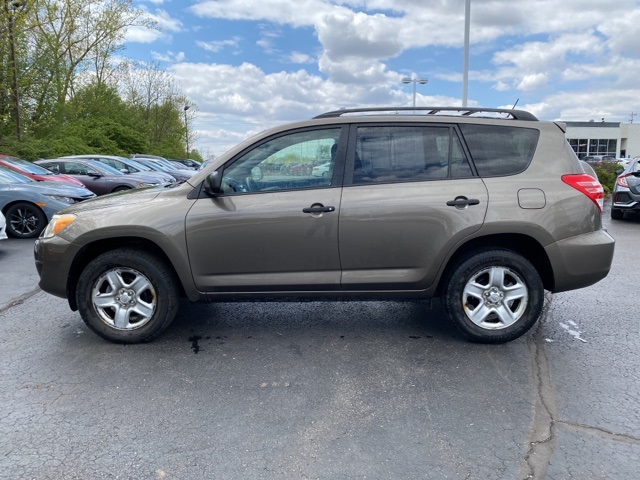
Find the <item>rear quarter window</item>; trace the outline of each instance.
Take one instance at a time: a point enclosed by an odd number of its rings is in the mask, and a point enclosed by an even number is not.
[[[484,177],[512,175],[523,172],[529,165],[536,149],[540,133],[537,129],[503,126],[467,124],[459,124],[460,127],[479,175]]]

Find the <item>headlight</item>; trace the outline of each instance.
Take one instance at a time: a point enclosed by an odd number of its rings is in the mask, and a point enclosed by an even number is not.
[[[72,204],[76,203],[75,202],[74,198],[57,195],[44,195],[50,198],[54,199],[60,202],[71,204]]]
[[[54,214],[41,237],[46,238],[52,237],[56,235],[63,229],[72,223],[76,219],[76,215],[70,214]]]
[[[137,187],[153,187],[159,185],[158,183],[138,182],[137,185]]]

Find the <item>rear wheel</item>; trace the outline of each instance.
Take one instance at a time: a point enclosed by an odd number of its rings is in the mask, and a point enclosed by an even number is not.
[[[443,302],[449,317],[461,333],[473,341],[484,343],[502,343],[516,339],[528,331],[537,321],[541,313],[544,302],[544,288],[539,274],[533,265],[524,257],[510,250],[496,249],[476,252],[472,255],[462,258],[455,266],[446,282]]]
[[[6,221],[6,231],[9,236],[17,238],[34,238],[38,236],[45,227],[47,223],[47,218],[43,211],[35,205],[27,202],[19,202],[8,208],[5,213]]]
[[[611,218],[615,220],[622,220],[624,216],[624,212],[621,210],[612,208],[611,211]]]
[[[133,249],[118,249],[103,254],[97,257],[88,264],[78,279],[77,292],[77,302],[80,313],[87,326],[99,335],[108,340],[120,343],[136,343],[148,341],[157,336],[168,327],[177,312],[179,297],[177,284],[173,272],[165,262],[153,254]]]

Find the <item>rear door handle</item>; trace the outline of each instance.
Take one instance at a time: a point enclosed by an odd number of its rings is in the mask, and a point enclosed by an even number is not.
[[[461,207],[465,207],[471,205],[477,205],[481,202],[477,199],[467,199],[469,198],[462,196],[458,196],[460,197],[457,197],[453,200],[447,201],[447,206]]]
[[[303,213],[310,213],[314,214],[331,212],[335,211],[335,207],[333,206],[326,206],[326,207],[320,204],[315,204],[310,207],[303,208]]]

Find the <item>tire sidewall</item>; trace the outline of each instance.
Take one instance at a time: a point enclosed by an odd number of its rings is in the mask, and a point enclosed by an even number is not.
[[[516,339],[528,331],[537,321],[541,314],[544,303],[544,288],[539,274],[533,265],[526,259],[520,255],[510,250],[487,250],[478,252],[465,258],[455,266],[449,277],[446,285],[444,302],[446,310],[450,319],[461,333],[471,340],[480,343],[503,343]],[[482,328],[471,321],[464,312],[462,294],[465,286],[472,277],[481,270],[492,267],[505,267],[515,272],[523,282],[527,289],[528,295],[527,307],[522,315],[514,324],[499,330],[491,330]]]
[[[119,343],[137,343],[149,341],[165,330],[174,318],[178,308],[179,298],[173,273],[164,262],[155,256],[139,250],[127,249],[121,249],[105,253],[97,257],[88,264],[79,277],[76,293],[78,309],[84,321],[90,329],[105,339]],[[92,300],[92,292],[98,278],[105,272],[119,267],[134,269],[145,275],[155,289],[156,297],[156,307],[151,319],[143,326],[129,330],[118,330],[103,321],[95,309]]]

